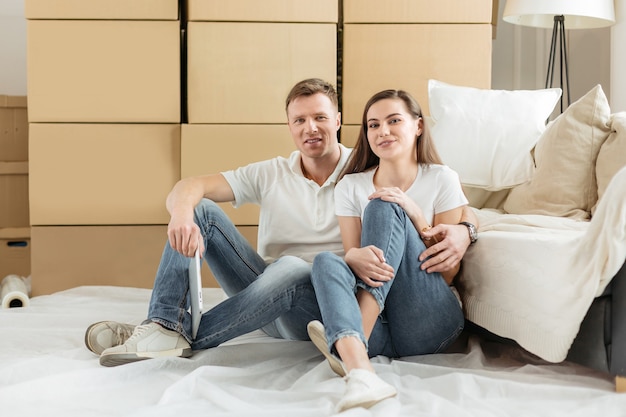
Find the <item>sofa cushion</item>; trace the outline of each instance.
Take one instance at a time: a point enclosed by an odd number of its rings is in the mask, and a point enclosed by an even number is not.
[[[610,134],[610,110],[608,100],[599,84],[579,100],[572,104],[548,126],[536,145],[534,153],[536,169],[533,177],[529,182],[519,185],[511,190],[504,204],[504,210],[509,213],[518,214],[537,214],[585,219],[589,218],[591,209],[597,201],[597,188],[595,176],[595,165],[600,148]]]
[[[561,94],[561,90],[556,88],[540,90],[490,90],[450,85],[436,80],[429,80],[429,106],[434,125],[431,132],[434,141],[444,163],[456,171],[464,185],[495,191],[512,187],[530,179],[534,170],[531,151],[545,128],[545,124]]]
[[[608,184],[615,174],[619,170],[626,165],[626,112],[615,113],[611,117],[611,133],[601,147],[596,162],[596,173],[598,192],[598,201],[602,198]],[[594,214],[597,203],[592,208],[591,213]]]

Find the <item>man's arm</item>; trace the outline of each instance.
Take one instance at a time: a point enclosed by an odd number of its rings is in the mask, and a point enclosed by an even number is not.
[[[194,221],[194,208],[204,197],[216,202],[226,202],[234,200],[234,192],[222,174],[209,175],[185,178],[176,183],[166,200],[166,207],[171,216],[168,226],[168,240],[173,249],[188,257],[192,257],[198,247],[202,253],[205,250],[200,230]]]
[[[430,272],[445,272],[457,268],[471,242],[467,226],[463,225],[454,225],[440,223],[422,234],[427,237],[437,236],[438,243],[428,248],[421,254],[419,258],[423,263],[421,268]],[[471,208],[465,205],[460,221],[472,223],[478,228],[478,219]]]

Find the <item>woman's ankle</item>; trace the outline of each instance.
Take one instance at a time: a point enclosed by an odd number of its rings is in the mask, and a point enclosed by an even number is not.
[[[370,361],[364,343],[357,337],[353,336],[349,336],[340,339],[335,343],[335,347],[345,367],[348,372],[354,369],[362,369],[374,372],[373,368]]]

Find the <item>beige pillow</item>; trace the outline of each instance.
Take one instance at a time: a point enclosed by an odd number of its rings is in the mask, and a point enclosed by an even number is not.
[[[589,218],[591,209],[597,201],[597,186],[595,176],[595,164],[601,146],[610,134],[610,107],[601,86],[597,85],[584,96],[570,106],[548,126],[537,143],[534,154],[536,170],[531,180],[514,188],[510,192],[504,205],[504,210],[509,213],[520,214],[536,214],[585,219]]]
[[[613,177],[622,167],[626,166],[626,112],[612,114],[611,121],[611,126],[612,132],[601,147],[596,162],[596,173],[598,192],[598,202],[602,197],[610,181]],[[592,209],[592,216],[597,206],[597,202]]]

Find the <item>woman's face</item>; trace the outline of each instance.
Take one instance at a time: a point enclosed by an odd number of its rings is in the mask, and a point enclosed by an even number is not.
[[[373,104],[367,112],[367,137],[369,145],[373,152],[382,160],[389,160],[410,157],[416,159],[415,149],[417,137],[421,134],[422,118],[415,119],[407,110],[404,102],[400,99],[383,99]]]

